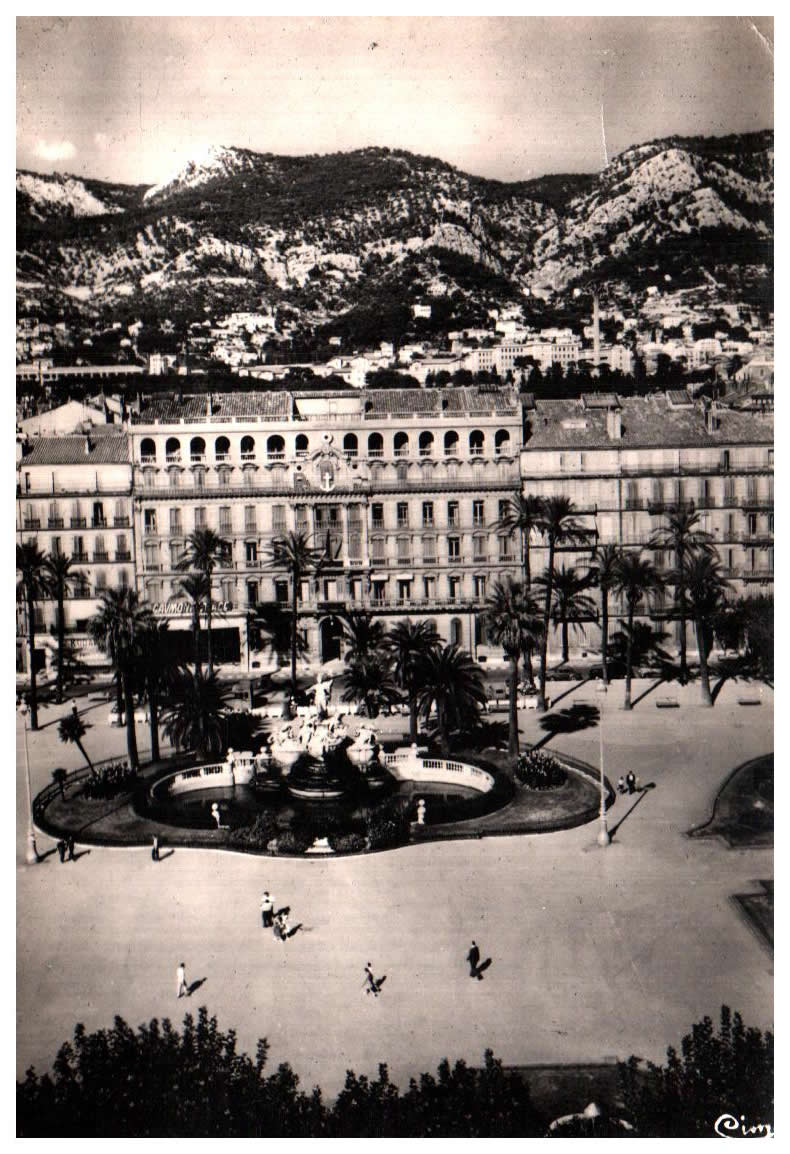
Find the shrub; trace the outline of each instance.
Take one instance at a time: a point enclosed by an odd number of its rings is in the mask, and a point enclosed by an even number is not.
[[[230,838],[231,844],[250,848],[265,849],[269,842],[277,834],[277,828],[275,816],[270,810],[259,813],[251,825],[234,828],[231,833]]]
[[[516,776],[523,785],[530,789],[541,790],[556,789],[562,787],[567,782],[567,773],[553,757],[538,751],[533,750],[519,757],[516,768]]]
[[[329,834],[329,845],[335,852],[342,853],[357,853],[361,852],[366,848],[367,842],[364,834],[352,831],[342,833]]]
[[[366,819],[368,842],[370,849],[379,849],[404,844],[408,841],[410,825],[407,809],[396,803],[372,812],[368,814]]]
[[[293,829],[286,829],[277,834],[276,841],[276,853],[281,854],[303,854],[312,845],[314,838],[313,833],[305,828],[298,827]]]

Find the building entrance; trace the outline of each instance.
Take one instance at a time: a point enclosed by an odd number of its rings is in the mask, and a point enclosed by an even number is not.
[[[333,616],[324,619],[320,625],[320,655],[322,663],[341,658],[342,653],[343,639],[343,630],[339,619]]]

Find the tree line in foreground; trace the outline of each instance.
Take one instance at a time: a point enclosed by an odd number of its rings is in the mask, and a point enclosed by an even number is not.
[[[180,1032],[166,1019],[141,1025],[136,1032],[117,1016],[112,1028],[90,1034],[79,1024],[71,1041],[60,1047],[51,1072],[39,1077],[32,1067],[17,1085],[17,1137],[546,1137],[551,1119],[533,1104],[528,1083],[487,1050],[481,1067],[443,1060],[435,1073],[412,1077],[404,1091],[390,1081],[387,1065],[380,1064],[375,1079],[348,1070],[344,1087],[333,1103],[326,1102],[319,1086],[306,1094],[288,1063],[267,1074],[268,1042],[260,1038],[254,1058],[238,1049],[235,1030],[223,1031],[203,1006],[195,1018],[187,1014]],[[593,1119],[577,1116],[550,1132],[555,1137],[714,1137],[717,1118],[727,1116],[773,1126],[773,1034],[745,1026],[740,1016],[723,1005],[718,1030],[707,1016],[683,1038],[679,1052],[670,1046],[663,1067],[633,1057],[619,1065],[620,1100]]]

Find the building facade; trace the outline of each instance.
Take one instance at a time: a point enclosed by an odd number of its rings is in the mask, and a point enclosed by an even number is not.
[[[406,616],[432,619],[444,641],[459,644],[478,657],[493,654],[485,645],[481,614],[495,580],[521,574],[522,543],[495,528],[516,493],[569,497],[590,534],[588,544],[561,550],[556,563],[587,570],[595,543],[646,548],[673,508],[694,507],[715,543],[734,597],[773,591],[773,413],[709,406],[678,390],[635,399],[594,393],[575,401],[538,399],[501,386],[434,389],[364,389],[357,392],[254,392],[146,398],[123,426],[96,428],[87,436],[41,437],[23,444],[18,465],[17,540],[35,540],[45,553],[67,552],[85,579],[76,582],[66,607],[66,625],[76,644],[89,645],[85,627],[104,588],[132,585],[173,633],[191,629],[191,606],[181,587],[188,537],[196,529],[211,528],[228,544],[213,577],[214,650],[219,660],[253,668],[267,660],[248,645],[250,610],[259,603],[290,601],[289,573],[271,564],[272,541],[291,531],[302,531],[327,558],[319,574],[307,574],[300,585],[300,622],[311,663],[341,656],[340,612],[347,608],[367,609],[389,625]],[[44,602],[37,612],[44,650],[53,645],[55,605]],[[531,543],[534,575],[546,566],[545,542],[537,535]],[[652,551],[659,569],[672,568],[670,554]],[[644,610],[657,621],[668,606],[659,601]],[[586,639],[597,648],[597,628]]]
[[[364,390],[354,394],[246,393],[184,399],[182,403],[153,400],[131,419],[130,433],[134,478],[134,528],[138,545],[138,585],[141,595],[176,627],[189,625],[189,605],[179,593],[183,572],[179,570],[190,532],[211,527],[229,546],[215,576],[216,617],[226,660],[248,661],[246,624],[249,609],[258,602],[289,601],[289,574],[270,565],[271,541],[289,531],[303,531],[328,558],[319,576],[302,580],[300,623],[306,634],[309,659],[327,661],[341,655],[339,611],[347,607],[370,609],[389,623],[409,614],[432,617],[444,639],[473,649],[480,632],[475,620],[502,565],[517,565],[513,542],[490,535],[504,503],[518,490],[522,424],[518,397],[512,390],[463,388],[448,390]]]
[[[700,528],[710,534],[734,598],[773,591],[773,413],[745,412],[692,400],[684,389],[624,399],[613,394],[593,394],[571,401],[535,400],[525,415],[525,445],[520,458],[523,491],[540,497],[565,496],[575,503],[581,523],[590,531],[590,543],[648,549],[654,532],[665,525],[668,513],[683,507],[700,513]],[[590,564],[591,548],[569,547],[561,550],[556,563],[586,571]],[[671,590],[642,611],[659,623],[669,606]],[[546,544],[538,537],[532,543],[535,573],[546,566]],[[674,566],[674,558],[668,551],[649,550],[658,569],[666,573]],[[677,624],[668,627],[677,642]],[[623,606],[615,604],[614,612],[623,612]]]
[[[132,523],[132,473],[128,436],[117,426],[101,426],[86,435],[35,438],[19,445],[16,523],[17,542],[33,541],[44,554],[65,554],[72,559],[75,577],[69,584],[64,613],[66,631],[72,648],[87,658],[96,651],[87,634],[87,621],[96,611],[101,593],[107,589],[135,585],[135,553]],[[42,668],[54,658],[57,608],[54,601],[41,601],[36,609],[38,663]],[[27,656],[23,640],[27,635],[24,605],[18,602],[17,635],[17,670],[26,672]]]

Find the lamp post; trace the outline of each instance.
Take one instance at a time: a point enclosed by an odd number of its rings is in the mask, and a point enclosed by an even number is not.
[[[29,760],[27,736],[27,720],[29,709],[26,703],[22,705],[20,712],[23,718],[23,733],[26,779],[27,805],[27,841],[25,857],[26,863],[30,865],[38,863],[40,859],[36,845],[32,814],[32,801]]]
[[[603,717],[603,709],[602,702],[599,711],[599,749],[600,771],[600,796],[599,819],[599,830],[597,838],[598,845],[602,847],[609,846],[611,839],[607,826],[606,807],[606,793],[604,769]]]

